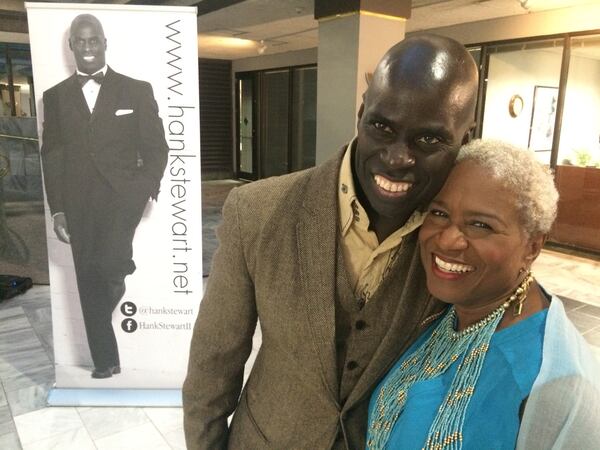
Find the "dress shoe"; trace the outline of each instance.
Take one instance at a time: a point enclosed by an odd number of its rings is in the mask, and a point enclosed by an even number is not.
[[[100,379],[106,378],[110,378],[114,374],[119,374],[121,371],[120,366],[113,366],[111,367],[106,368],[108,369],[101,370],[96,368],[92,373],[90,377]]]

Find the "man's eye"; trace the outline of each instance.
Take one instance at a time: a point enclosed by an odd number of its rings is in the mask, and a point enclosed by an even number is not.
[[[417,139],[417,143],[422,144],[429,145],[433,145],[437,144],[441,142],[441,139],[437,137],[433,136],[422,136]]]
[[[381,122],[376,122],[378,121],[374,122],[373,123],[374,128],[380,131],[387,133],[393,133],[393,130],[387,125]]]

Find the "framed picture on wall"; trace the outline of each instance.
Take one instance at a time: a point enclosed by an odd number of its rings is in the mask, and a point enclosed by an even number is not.
[[[534,86],[534,93],[533,108],[532,112],[528,148],[534,151],[539,152],[551,151],[553,138],[559,88],[558,87],[540,86]]]

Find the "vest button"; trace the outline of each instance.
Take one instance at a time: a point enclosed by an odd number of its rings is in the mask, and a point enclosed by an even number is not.
[[[357,330],[362,330],[367,327],[365,326],[367,325],[365,321],[363,320],[358,320],[357,322],[356,320],[355,326]]]
[[[358,363],[355,361],[349,361],[346,366],[348,370],[353,370],[357,368],[358,367]]]

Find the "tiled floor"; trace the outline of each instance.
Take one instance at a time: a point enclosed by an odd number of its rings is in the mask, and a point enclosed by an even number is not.
[[[48,286],[36,286],[23,295],[0,304],[0,433],[0,450],[95,449],[184,449],[181,408],[142,408],[46,407],[46,395],[54,380],[50,302]],[[564,297],[569,315],[591,345],[600,360],[600,296],[597,291],[600,284],[600,262],[545,249],[534,267],[534,274],[547,289]],[[232,183],[203,183],[205,250],[205,267],[210,267],[208,263],[215,247],[214,228],[219,220],[219,206]]]

